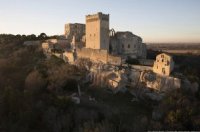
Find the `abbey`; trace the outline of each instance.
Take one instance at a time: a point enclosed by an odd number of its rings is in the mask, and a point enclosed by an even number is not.
[[[118,63],[118,64],[122,62],[122,60],[126,60],[127,58],[144,59],[146,58],[146,45],[142,42],[142,38],[136,35],[135,35],[131,32],[125,31],[127,32],[115,32],[114,29],[110,29],[109,19],[109,14],[104,14],[100,12],[99,13],[90,15],[86,15],[86,24],[80,24],[76,23],[74,24],[70,23],[65,25],[65,35],[71,44],[73,48],[73,50],[76,49],[76,50],[71,52],[77,52],[77,56],[82,58],[86,57],[91,59],[92,60],[97,61],[97,60],[101,61],[105,63]]]
[[[144,86],[159,91],[166,91],[172,89],[176,89],[180,88],[181,83],[180,79],[174,77],[169,75],[173,72],[174,66],[174,62],[172,56],[167,54],[163,54],[157,55],[156,60],[152,60],[146,59],[147,51],[146,45],[143,41],[142,38],[136,35],[129,31],[116,31],[110,27],[110,15],[99,12],[96,14],[86,15],[85,24],[77,23],[69,23],[65,25],[65,29],[64,36],[59,39],[52,39],[46,40],[42,43],[42,47],[45,54],[49,59],[53,55],[64,60],[67,64],[68,63],[76,65],[81,60],[86,64],[88,60],[92,64],[91,68],[88,68],[89,73],[87,79],[92,81],[97,85],[102,86],[106,86],[110,87],[113,91],[117,91],[125,89],[129,87],[134,87],[138,88],[140,83],[142,88]]]
[[[142,38],[136,35],[129,31],[121,31],[115,32],[115,30],[110,28],[110,14],[104,14],[99,12],[96,14],[86,15],[85,24],[77,23],[71,23],[65,24],[64,39],[58,39],[46,40],[42,45],[44,51],[46,55],[52,54],[63,59],[65,62],[73,64],[77,60],[81,58],[86,58],[91,60],[92,62],[105,64],[109,64],[117,66],[121,66],[130,60],[132,60],[139,63],[139,65],[149,66],[153,66],[152,71],[160,75],[169,76],[172,71],[173,71],[174,67],[174,63],[172,57],[168,55],[164,54],[158,55],[155,62],[151,60],[146,59],[147,51],[146,45],[143,41]]]

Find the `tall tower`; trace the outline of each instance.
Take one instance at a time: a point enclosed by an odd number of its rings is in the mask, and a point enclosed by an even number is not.
[[[99,13],[92,15],[87,15],[86,18],[86,48],[96,49],[100,49],[109,50],[109,15],[103,14],[100,11]]]

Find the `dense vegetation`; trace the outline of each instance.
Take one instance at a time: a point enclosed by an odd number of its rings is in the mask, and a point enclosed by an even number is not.
[[[126,132],[152,130],[200,130],[200,98],[199,93],[189,93],[186,91],[175,91],[167,97],[161,102],[155,102],[144,100],[136,102],[131,102],[133,96],[128,93],[124,93],[112,94],[108,92],[103,88],[95,87],[88,84],[81,83],[83,78],[87,74],[87,70],[83,67],[84,63],[79,62],[78,66],[74,66],[66,64],[61,60],[53,56],[48,61],[43,54],[40,46],[24,46],[23,42],[27,40],[41,40],[49,38],[43,34],[39,36],[31,35],[27,36],[15,35],[0,35],[0,118],[0,131],[4,132],[77,132],[81,131],[86,132]],[[80,104],[73,103],[70,96],[77,91],[77,86],[79,84],[83,93]],[[161,112],[162,118],[152,118],[152,112],[158,116]],[[89,101],[88,97],[95,98],[95,99]]]

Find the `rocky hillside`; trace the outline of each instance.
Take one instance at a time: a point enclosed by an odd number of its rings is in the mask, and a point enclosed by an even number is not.
[[[87,132],[91,131],[98,132],[117,132],[115,131],[125,132],[155,130],[200,130],[200,94],[199,90],[195,91],[191,91],[191,86],[187,85],[183,90],[179,89],[169,93],[160,101],[153,101],[147,98],[140,98],[141,89],[136,89],[133,93],[137,93],[135,97],[129,92],[121,92],[114,94],[109,90],[107,86],[94,85],[93,83],[84,81],[89,74],[90,63],[86,63],[85,61],[81,61],[75,66],[64,63],[63,60],[59,59],[54,56],[47,60],[42,51],[40,46],[37,45],[23,46],[24,41],[29,41],[34,40],[28,36],[0,35],[0,119],[0,131],[5,132],[60,132],[64,131],[77,132]],[[180,70],[185,70],[184,74],[190,71],[193,74],[189,74],[189,81],[193,80],[197,80],[196,76],[197,72],[191,70],[190,67],[180,65]],[[193,67],[195,61],[191,60],[186,60]],[[141,88],[144,86],[142,82],[140,85],[136,85],[135,88]],[[35,40],[42,40],[46,37],[42,38],[34,37]],[[99,81],[97,77],[95,81]]]

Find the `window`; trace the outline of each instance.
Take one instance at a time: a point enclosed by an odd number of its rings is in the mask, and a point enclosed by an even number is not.
[[[122,44],[122,48],[124,48],[124,44]]]
[[[165,73],[165,68],[162,68],[162,71],[164,75]]]
[[[169,64],[169,59],[167,62],[167,67]]]
[[[128,48],[130,48],[130,44],[128,44]]]

